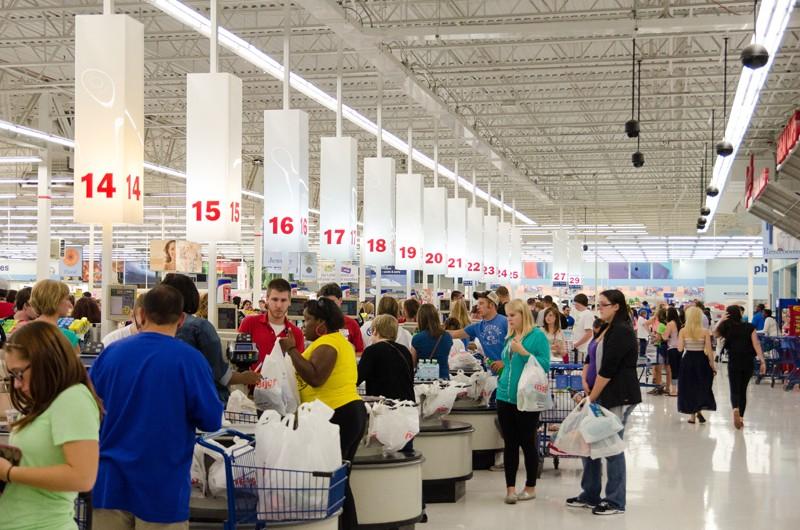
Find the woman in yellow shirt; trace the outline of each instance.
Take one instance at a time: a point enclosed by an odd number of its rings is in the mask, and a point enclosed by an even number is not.
[[[303,332],[306,339],[312,342],[303,353],[299,352],[292,334],[280,339],[282,351],[289,354],[296,371],[301,402],[309,402],[318,399],[332,408],[335,412],[330,421],[340,427],[340,444],[343,459],[352,461],[364,433],[367,421],[367,414],[364,404],[357,391],[357,366],[355,352],[352,345],[340,331],[344,326],[344,316],[336,303],[326,298],[308,301],[305,306]],[[348,482],[341,520],[341,528],[356,528],[357,520],[354,500]]]

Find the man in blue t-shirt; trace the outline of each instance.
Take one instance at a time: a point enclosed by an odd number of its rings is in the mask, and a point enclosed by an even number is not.
[[[763,312],[765,308],[765,304],[758,304],[751,320],[751,324],[755,327],[757,331],[762,331],[764,327],[765,321],[764,313]]]
[[[223,407],[219,399],[208,363],[199,351],[174,337],[183,319],[183,297],[177,289],[162,283],[145,294],[140,307],[136,308],[136,320],[140,325],[138,334],[111,344],[98,358],[91,369],[91,377],[98,395],[103,399],[105,413],[100,432],[100,459],[97,479],[93,493],[93,524],[95,528],[133,528],[175,524],[189,526],[190,471],[197,430],[212,432],[220,429]]]
[[[477,293],[478,301],[478,312],[482,320],[472,324],[461,330],[450,330],[451,337],[460,339],[467,338],[471,340],[478,338],[483,348],[485,354],[491,362],[490,366],[493,372],[497,373],[503,368],[502,353],[508,328],[507,317],[498,314],[497,310],[500,302],[497,294],[491,291]]]

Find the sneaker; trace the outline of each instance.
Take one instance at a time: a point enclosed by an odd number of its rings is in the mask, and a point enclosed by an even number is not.
[[[504,471],[504,465],[502,462],[501,464],[497,464],[490,466],[489,470],[492,471],[497,472]]]
[[[624,514],[626,510],[618,508],[611,505],[607,502],[603,501],[600,504],[593,508],[592,513],[595,515],[605,515]]]
[[[518,499],[516,494],[507,494],[504,499],[504,503],[507,504],[516,504]]]
[[[567,498],[566,502],[567,506],[571,507],[582,508],[595,508],[597,505],[590,503],[583,500],[579,497]]]

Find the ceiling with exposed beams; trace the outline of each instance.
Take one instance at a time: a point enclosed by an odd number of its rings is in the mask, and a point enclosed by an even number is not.
[[[440,162],[470,179],[475,165],[478,185],[511,204],[538,224],[601,225],[625,234],[635,222],[638,231],[652,236],[694,235],[699,204],[700,164],[711,139],[710,110],[717,109],[717,132],[722,128],[723,37],[729,37],[728,102],[732,101],[741,67],[737,56],[752,36],[752,2],[684,0],[297,0],[293,3],[220,0],[220,25],[281,61],[287,13],[291,30],[291,70],[333,95],[341,62],[344,102],[374,121],[380,98],[384,128],[404,139],[410,122],[414,147],[431,156],[437,138]],[[73,137],[74,15],[102,12],[102,3],[79,0],[0,0],[0,119]],[[145,160],[181,170],[185,167],[185,74],[208,71],[209,40],[148,2],[118,1],[114,10],[133,16],[145,25]],[[800,93],[800,17],[795,9],[740,152],[754,152],[767,158]],[[282,107],[281,82],[225,49],[220,51],[220,70],[237,74],[244,82],[243,188],[263,192],[259,161],[263,147],[262,110]],[[36,187],[18,182],[37,179],[35,165],[0,166],[0,228],[0,254],[9,255],[35,244]],[[147,174],[146,229],[118,229],[114,240],[119,252],[143,250],[143,237],[183,234],[183,181],[169,176]],[[335,114],[293,90],[290,105],[311,115],[311,206],[317,208],[319,137],[335,135]],[[632,37],[641,61],[641,146],[647,162],[638,170],[630,164],[637,140],[627,138],[622,127],[631,114]],[[86,240],[86,228],[71,224],[71,186],[54,186],[53,235],[78,244]],[[715,218],[717,234],[755,234],[756,224],[730,201]],[[246,199],[244,241],[228,253],[252,254],[253,227],[261,201]],[[0,132],[0,156],[36,153],[37,142]],[[359,157],[375,156],[375,138],[345,121],[344,133],[359,138]],[[68,177],[71,152],[55,148],[53,174]],[[397,158],[399,171],[405,172],[405,154],[384,145],[384,155]],[[52,101],[52,120],[40,119],[39,110],[43,100]],[[480,137],[482,147],[475,156],[463,131]],[[207,16],[209,3],[193,1],[185,3]],[[531,244],[548,239],[541,229],[526,236]],[[597,238],[588,227],[584,238],[591,244]],[[546,246],[528,247],[546,256]],[[416,163],[414,171],[432,175]]]

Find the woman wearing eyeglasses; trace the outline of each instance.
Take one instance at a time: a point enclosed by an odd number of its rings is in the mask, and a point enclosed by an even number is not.
[[[340,331],[344,326],[344,316],[336,303],[324,297],[305,303],[303,334],[311,343],[301,354],[292,334],[280,339],[280,345],[283,352],[289,354],[296,371],[301,402],[310,402],[318,399],[333,409],[334,414],[330,421],[340,427],[340,445],[343,460],[352,461],[365,430],[367,419],[367,412],[357,390],[358,372],[354,347]],[[341,528],[357,528],[357,521],[355,505],[348,481],[341,520]]]
[[[23,415],[11,425],[10,444],[21,450],[22,459],[18,466],[0,457],[0,480],[6,483],[5,491],[0,497],[0,526],[4,529],[28,529],[53,530],[74,529],[73,508],[77,492],[91,491],[97,474],[99,453],[98,444],[101,404],[90,382],[86,371],[66,338],[53,324],[36,320],[14,333],[13,341],[6,344],[5,363],[12,383],[10,393],[12,405]]]
[[[614,289],[600,292],[597,306],[604,326],[597,338],[596,356],[597,374],[589,398],[590,402],[596,402],[618,416],[624,425],[636,404],[641,403],[641,394],[636,371],[638,356],[638,342],[632,326],[629,309],[624,295],[621,291]],[[566,504],[572,507],[591,508],[594,515],[624,514],[626,501],[626,486],[625,457],[624,452],[607,458],[607,478],[605,490],[606,497],[601,499],[602,463],[600,459],[583,458],[582,492],[579,496],[567,499]]]

